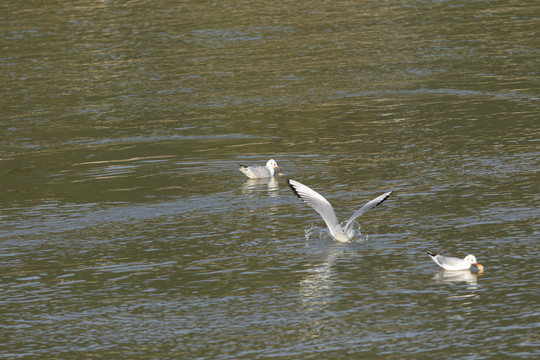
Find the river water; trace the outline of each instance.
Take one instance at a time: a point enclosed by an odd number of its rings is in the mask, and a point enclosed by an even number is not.
[[[139,359],[305,359],[404,358],[487,359],[540,358],[539,285],[540,232],[538,184],[540,124],[540,3],[536,1],[288,1],[280,2],[224,1],[6,1],[0,5],[0,180],[0,357],[24,359],[120,358]],[[328,198],[342,221],[365,202],[386,191],[395,191],[386,202],[358,219],[363,234],[347,244],[332,241],[319,214],[295,197],[286,184],[288,177],[303,182]],[[424,254],[424,249],[460,257],[472,252],[485,267],[484,274],[443,272]],[[235,163],[262,164],[274,157],[284,173],[272,181],[247,181]]]

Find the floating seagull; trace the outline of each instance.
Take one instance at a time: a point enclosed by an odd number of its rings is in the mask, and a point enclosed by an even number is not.
[[[479,264],[474,256],[469,254],[463,259],[452,257],[448,257],[444,256],[425,250],[426,252],[436,264],[446,270],[470,270],[471,265],[475,265],[481,273],[483,270],[483,265]]]
[[[280,170],[280,168],[277,164],[275,160],[271,159],[266,163],[266,166],[256,165],[247,166],[239,163],[240,167],[240,171],[242,171],[248,178],[252,179],[256,179],[272,177],[274,174],[274,169]]]
[[[375,207],[387,199],[392,193],[392,191],[383,194],[367,203],[358,210],[352,214],[350,218],[346,222],[339,224],[332,205],[321,195],[308,187],[296,181],[289,179],[288,182],[289,186],[295,194],[298,197],[304,202],[315,209],[322,217],[330,231],[331,235],[337,240],[341,242],[348,242],[354,237],[355,233],[353,226],[354,220],[359,216]]]

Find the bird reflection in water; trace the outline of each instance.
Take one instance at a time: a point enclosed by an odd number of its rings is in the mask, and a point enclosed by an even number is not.
[[[319,265],[311,268],[306,271],[307,275],[300,281],[300,292],[302,296],[302,301],[307,311],[319,311],[325,309],[332,296],[333,281],[336,275],[333,266],[335,262],[344,252],[338,250],[330,253],[323,262]]]
[[[279,190],[279,183],[276,178],[272,177],[273,178],[252,179],[248,179],[243,183],[242,188],[243,193],[252,193],[259,192],[266,188],[270,196],[277,196],[277,190]]]
[[[478,278],[482,276],[484,272],[479,272],[475,273],[468,270],[447,270],[441,269],[433,276],[433,280],[437,283],[453,284],[462,283],[466,283],[469,290],[474,290],[478,289]],[[473,296],[478,296],[473,293],[464,297]],[[453,296],[454,298],[463,296]]]

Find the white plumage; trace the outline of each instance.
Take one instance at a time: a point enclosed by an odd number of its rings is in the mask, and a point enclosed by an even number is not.
[[[332,236],[337,240],[343,242],[348,242],[354,237],[355,233],[353,226],[354,221],[357,217],[381,204],[384,201],[392,194],[392,191],[385,193],[370,201],[352,214],[351,216],[343,225],[339,223],[332,206],[323,196],[306,186],[294,180],[289,179],[288,184],[295,194],[297,196],[304,202],[316,210],[321,216],[325,222]]]

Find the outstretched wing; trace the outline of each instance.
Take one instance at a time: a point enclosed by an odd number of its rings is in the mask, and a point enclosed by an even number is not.
[[[374,208],[386,200],[392,193],[392,191],[383,194],[368,202],[363,206],[352,214],[350,218],[347,221],[345,225],[345,229],[349,229],[348,228],[353,222],[357,217],[370,210]]]
[[[325,222],[332,234],[333,234],[341,228],[339,224],[333,208],[329,202],[321,195],[315,191],[304,185],[296,181],[289,179],[288,182],[289,186],[295,194],[298,197],[304,202],[316,210],[321,216]]]

